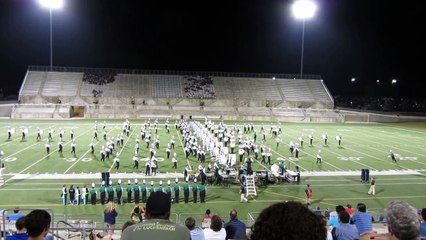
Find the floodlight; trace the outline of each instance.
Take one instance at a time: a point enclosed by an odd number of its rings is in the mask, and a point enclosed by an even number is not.
[[[357,79],[353,78],[352,77],[351,82],[355,82],[356,80]]]
[[[292,10],[293,14],[296,19],[308,19],[313,17],[317,9],[317,7],[315,3],[313,1],[309,0],[299,0],[293,3]]]
[[[58,9],[62,8],[64,2],[62,1],[64,0],[39,0],[40,5],[46,8],[54,9]]]
[[[276,79],[275,76],[271,79],[275,80]]]
[[[396,79],[392,79],[392,82],[390,83],[395,84],[397,83],[397,80]]]
[[[381,82],[379,81],[381,80],[376,80],[377,83]]]

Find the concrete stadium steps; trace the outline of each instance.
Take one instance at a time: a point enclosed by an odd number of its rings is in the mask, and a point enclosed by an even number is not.
[[[315,101],[315,100],[310,90],[306,80],[303,80],[300,79],[296,80],[283,80],[278,82],[278,84],[284,94],[285,100],[290,101],[304,101],[311,102]]]
[[[183,96],[183,77],[178,75],[153,75],[151,76],[152,84],[152,96],[155,97],[159,97],[182,98]]]
[[[27,75],[21,90],[20,95],[25,96],[34,96],[39,94],[39,91],[42,85],[42,82],[45,80],[46,76],[46,72],[30,71],[28,71]]]
[[[280,93],[277,88],[276,81],[269,79],[252,78],[218,77],[213,77],[216,93],[217,98],[231,99],[235,99],[262,100],[275,100],[279,101],[283,99],[282,98]]]
[[[76,96],[83,77],[83,72],[46,72],[46,79],[44,83],[44,86],[41,92],[41,96]]]
[[[317,80],[306,80],[306,82],[310,89],[315,100],[315,101],[322,102],[328,102],[333,101],[325,90],[322,82]]]
[[[15,108],[11,115],[12,118],[25,118],[29,119],[34,118],[53,118],[53,115],[56,109],[56,105],[50,104],[41,105],[33,104],[35,105],[18,104]]]

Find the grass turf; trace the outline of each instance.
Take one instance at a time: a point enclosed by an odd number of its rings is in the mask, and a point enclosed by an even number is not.
[[[426,195],[425,185],[426,155],[426,123],[376,124],[328,124],[282,123],[281,145],[276,148],[276,140],[267,133],[265,145],[271,147],[273,163],[279,158],[286,159],[288,167],[293,170],[295,165],[299,165],[302,172],[301,184],[272,184],[265,187],[258,187],[258,196],[248,203],[239,203],[238,184],[229,187],[217,186],[208,186],[206,203],[173,204],[172,213],[181,215],[181,223],[189,215],[201,218],[202,214],[208,208],[226,218],[230,209],[237,208],[241,219],[247,219],[249,213],[254,216],[265,207],[275,202],[285,200],[304,201],[304,190],[307,183],[312,185],[314,192],[312,205],[321,209],[332,208],[338,204],[350,204],[354,206],[359,202],[365,202],[368,208],[384,208],[388,201],[396,199],[406,200],[417,208],[423,208]],[[135,137],[140,136],[140,125],[144,120],[131,120],[132,130],[129,138],[124,138],[125,144],[124,148],[119,147],[121,163],[120,170],[116,171],[113,167],[112,159],[103,163],[99,161],[100,146],[104,144],[104,140],[96,141],[95,154],[89,152],[89,143],[93,136],[94,120],[67,120],[63,121],[37,120],[0,120],[0,139],[4,139],[0,144],[0,149],[5,152],[4,157],[5,168],[3,172],[6,183],[0,189],[0,208],[13,208],[17,206],[24,208],[46,207],[52,209],[58,218],[65,215],[78,218],[94,218],[101,222],[102,206],[61,206],[60,191],[63,184],[78,186],[88,185],[92,182],[99,183],[101,179],[72,179],[36,180],[32,179],[18,180],[9,179],[16,173],[34,174],[39,173],[50,173],[67,174],[111,171],[113,173],[134,172],[132,156],[134,152]],[[375,176],[377,181],[376,196],[366,195],[369,185],[360,182],[360,176],[347,176],[303,177],[303,171],[360,171],[363,167],[372,170],[417,170],[421,175],[387,176]],[[159,172],[177,172],[182,173],[186,163],[180,138],[171,121],[171,134],[166,134],[163,125],[159,125],[160,147],[156,155],[161,158],[165,158],[165,147],[171,136],[175,135],[176,145],[175,151],[178,156],[178,170],[173,170],[170,158],[159,163]],[[300,135],[305,137],[304,147],[301,149],[299,161],[291,157],[288,148],[289,141],[297,142]],[[122,130],[122,120],[107,120],[108,137],[117,136]],[[45,146],[48,126],[55,129],[51,149],[51,155],[46,155]],[[62,156],[57,152],[58,132],[59,127],[65,130],[64,140],[66,142]],[[127,220],[133,204],[126,204],[117,208],[123,222]],[[69,128],[74,127],[77,146],[77,155],[71,154]],[[258,141],[263,137],[259,132],[262,123],[269,134],[269,125],[278,123],[254,122]],[[142,139],[139,154],[144,159],[149,153]],[[15,127],[17,131],[8,142],[7,138],[7,126]],[[21,126],[30,128],[25,141],[21,141]],[[317,151],[321,150],[323,162],[320,166],[314,162]],[[391,149],[397,154],[397,164],[393,163],[387,155]],[[36,127],[44,129],[41,141],[36,141]],[[307,136],[312,132],[314,136],[314,145],[309,147]],[[269,167],[256,161],[253,166],[255,170]],[[342,136],[342,146],[338,147],[334,137],[338,134]],[[328,145],[324,145],[321,136],[326,131],[328,135]],[[198,163],[196,157],[190,157],[188,161],[196,167]],[[102,139],[102,126],[98,123],[99,139]],[[139,172],[145,171],[143,161],[139,167]],[[243,124],[243,122],[225,122],[229,124]],[[160,179],[155,179],[155,187]],[[122,179],[125,184],[128,179]],[[246,135],[253,136],[253,132]]]

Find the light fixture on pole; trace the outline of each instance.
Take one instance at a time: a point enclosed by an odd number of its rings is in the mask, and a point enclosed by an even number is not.
[[[310,0],[298,0],[293,3],[292,7],[292,11],[295,18],[298,19],[302,20],[302,34],[301,55],[300,77],[302,78],[303,74],[303,67],[304,47],[304,39],[305,25],[305,21],[313,17],[317,9],[316,3]]]
[[[51,69],[53,65],[53,45],[52,26],[52,9],[58,9],[62,8],[63,4],[63,0],[39,0],[39,2],[42,7],[49,8],[50,18],[50,65]]]

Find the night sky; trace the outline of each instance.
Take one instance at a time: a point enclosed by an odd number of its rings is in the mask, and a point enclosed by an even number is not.
[[[185,1],[65,0],[64,9],[53,11],[53,66],[183,70],[299,74],[300,68],[302,22],[293,18],[291,11],[292,1],[286,0],[235,0]],[[321,75],[333,95],[343,94],[358,95],[379,95],[422,96],[426,89],[425,76],[426,34],[424,1],[364,0],[317,0],[318,8],[316,16],[306,22],[305,35],[304,73]],[[0,0],[0,86],[6,94],[17,94],[24,78],[28,65],[49,65],[49,10],[41,7],[37,0]],[[391,87],[391,79],[398,79],[398,86]],[[351,83],[351,77],[356,78],[356,84]]]

